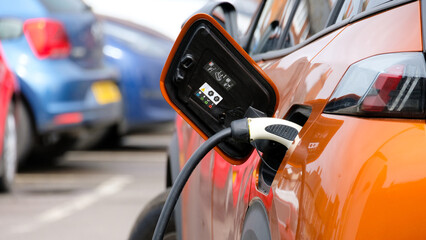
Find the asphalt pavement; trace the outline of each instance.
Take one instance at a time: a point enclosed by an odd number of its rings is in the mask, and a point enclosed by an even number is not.
[[[169,132],[159,134],[143,134],[124,138],[124,146],[120,148],[91,151],[72,151],[66,154],[60,164],[55,167],[35,167],[19,173],[12,193],[0,195],[0,239],[9,240],[51,240],[55,239],[68,240],[80,240],[91,239],[114,240],[127,239],[133,223],[139,213],[150,200],[165,189],[166,150],[171,137]]]

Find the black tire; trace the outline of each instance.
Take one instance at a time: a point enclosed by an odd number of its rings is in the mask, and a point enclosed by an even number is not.
[[[103,128],[92,129],[87,132],[79,137],[75,146],[75,149],[80,150],[95,150],[114,149],[118,149],[121,145],[121,141],[122,137],[119,133],[117,124],[112,126]]]
[[[0,171],[0,192],[7,192],[11,191],[14,180],[16,174],[17,164],[17,133],[15,113],[13,104],[11,102],[8,112],[5,123],[5,127],[3,139],[3,145],[0,162],[1,166]]]
[[[95,149],[115,149],[120,147],[122,143],[122,137],[119,131],[119,127],[118,125],[114,125],[110,127],[109,127],[105,133],[102,137],[97,143],[97,144],[92,147]]]
[[[44,145],[39,145],[31,152],[31,156],[27,158],[25,164],[31,166],[41,165],[42,166],[55,166],[60,163],[62,159],[60,157],[65,154],[68,150],[72,149],[76,142],[77,138],[72,136],[64,135],[60,136],[58,141],[52,144]]]
[[[130,234],[129,240],[151,240],[159,217],[162,209],[170,191],[170,187],[168,189],[149,202],[138,217],[134,225]],[[174,216],[170,219],[164,236],[164,240],[177,240],[176,225],[175,226]]]
[[[30,115],[29,110],[24,102],[20,102],[17,106],[18,119],[17,123],[18,123],[17,127],[18,145],[18,162],[21,166],[23,164],[33,149],[34,148],[35,138],[34,130]]]

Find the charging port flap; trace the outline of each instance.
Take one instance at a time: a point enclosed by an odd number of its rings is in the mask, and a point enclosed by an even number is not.
[[[277,89],[267,76],[248,55],[213,18],[205,14],[198,14],[191,18],[184,26],[171,52],[163,70],[160,83],[163,95],[172,107],[200,134],[206,139],[223,129],[229,127],[232,121],[246,117],[254,108],[269,117],[273,116],[276,109],[277,97]],[[251,154],[253,147],[247,143],[238,143],[229,139],[216,148],[225,159],[234,164],[242,163]]]

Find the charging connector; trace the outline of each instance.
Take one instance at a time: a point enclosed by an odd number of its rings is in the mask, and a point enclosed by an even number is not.
[[[249,131],[250,141],[253,141],[261,139],[264,140],[271,140],[280,143],[289,148],[298,135],[298,134],[302,128],[300,125],[294,123],[287,120],[274,118],[268,118],[249,118],[247,119]]]

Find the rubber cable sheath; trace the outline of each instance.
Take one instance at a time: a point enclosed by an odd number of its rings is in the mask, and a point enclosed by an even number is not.
[[[162,210],[155,229],[152,240],[163,240],[164,235],[167,225],[175,206],[184,187],[192,172],[207,153],[221,142],[226,138],[231,136],[231,128],[226,128],[212,136],[196,150],[184,166],[182,170],[177,177],[175,182],[172,187]]]

